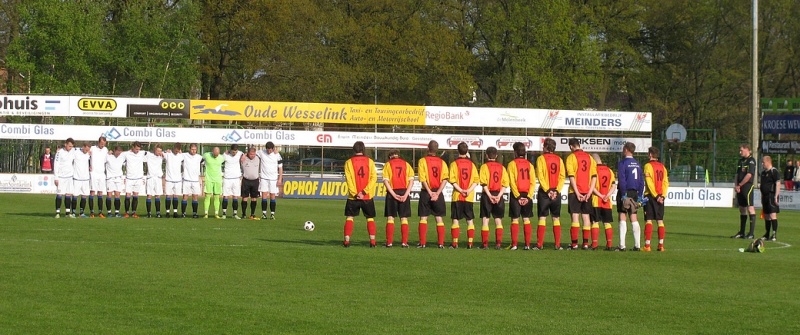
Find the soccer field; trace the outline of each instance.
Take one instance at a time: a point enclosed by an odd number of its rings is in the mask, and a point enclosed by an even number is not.
[[[277,220],[157,219],[53,219],[53,196],[1,194],[0,209],[0,334],[68,333],[143,334],[166,333],[201,334],[242,333],[378,333],[461,333],[484,334],[517,333],[575,334],[723,334],[800,332],[796,317],[800,314],[800,243],[799,212],[781,213],[778,242],[767,242],[765,254],[739,253],[750,241],[727,238],[739,228],[736,209],[666,208],[667,252],[543,251],[369,248],[364,218],[357,219],[353,248],[341,248],[344,201],[302,200],[278,200]],[[301,228],[307,219],[316,222],[316,231],[308,232]],[[411,222],[411,243],[417,243],[416,217]],[[383,218],[378,218],[379,243],[384,239]],[[427,239],[435,241],[435,228],[430,225]],[[758,221],[756,235],[763,235],[763,220]],[[563,240],[569,240],[568,225],[563,226]],[[553,245],[549,223],[546,244]],[[505,219],[507,246],[510,221]]]

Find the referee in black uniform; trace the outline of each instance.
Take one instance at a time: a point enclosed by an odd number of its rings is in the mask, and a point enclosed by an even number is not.
[[[250,219],[255,220],[260,219],[255,216],[256,204],[257,199],[259,199],[261,195],[258,190],[259,184],[259,179],[260,159],[256,154],[256,147],[249,147],[247,153],[241,157],[241,166],[243,174],[241,189],[242,205],[242,217],[247,218],[247,207],[248,197],[250,200]]]
[[[774,167],[770,156],[764,156],[762,159],[762,165],[764,169],[761,174],[760,185],[762,208],[764,215],[766,232],[761,239],[775,241],[778,225],[777,215],[780,211],[778,201],[780,190],[781,180],[779,171]],[[773,231],[770,237],[770,228]]]
[[[740,228],[736,235],[731,236],[731,238],[741,238],[754,239],[755,217],[755,210],[753,200],[754,179],[756,172],[756,163],[752,155],[750,146],[747,144],[740,144],[740,154],[741,158],[738,162],[734,188],[736,194],[736,198],[740,211]],[[750,227],[749,234],[745,235],[745,231],[748,214],[750,219]]]

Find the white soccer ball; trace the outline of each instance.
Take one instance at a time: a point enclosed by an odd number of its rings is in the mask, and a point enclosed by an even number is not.
[[[313,231],[315,228],[315,224],[311,221],[306,221],[303,226],[304,230],[309,231]]]

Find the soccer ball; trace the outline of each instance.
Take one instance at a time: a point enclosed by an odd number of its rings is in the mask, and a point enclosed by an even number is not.
[[[306,221],[303,226],[304,230],[309,231],[313,231],[315,228],[315,224],[311,221]]]

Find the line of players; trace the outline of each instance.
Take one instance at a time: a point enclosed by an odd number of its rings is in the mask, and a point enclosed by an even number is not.
[[[227,206],[232,199],[232,217],[239,220],[238,209],[241,198],[242,217],[246,217],[248,199],[250,203],[250,219],[275,219],[276,199],[283,176],[282,159],[272,142],[267,142],[265,150],[257,150],[251,147],[246,154],[238,150],[238,145],[234,144],[223,154],[217,146],[210,152],[199,154],[197,144],[191,144],[188,152],[182,152],[182,144],[176,143],[172,148],[165,151],[157,144],[151,152],[142,150],[140,142],[134,142],[129,151],[123,151],[120,145],[109,151],[106,137],[100,137],[96,145],[84,144],[77,149],[72,138],[67,139],[56,155],[53,169],[56,192],[56,218],[60,218],[62,201],[65,205],[65,213],[68,218],[85,217],[95,217],[95,197],[97,201],[97,217],[103,218],[103,195],[106,194],[105,204],[108,217],[138,218],[137,211],[139,194],[146,195],[147,217],[153,217],[151,205],[155,204],[155,217],[185,218],[190,198],[193,218],[198,218],[199,197],[205,193],[204,204],[205,213],[204,218],[208,218],[212,199],[214,203],[214,218],[227,218]],[[261,198],[262,218],[255,217],[256,201]],[[161,198],[165,195],[165,215],[161,214]],[[121,198],[124,194],[124,214],[120,214]],[[87,201],[89,206],[89,215],[84,214]],[[267,217],[267,201],[271,215]]]
[[[421,184],[418,207],[419,221],[418,225],[419,241],[417,248],[426,248],[428,219],[432,214],[435,218],[438,248],[445,248],[446,229],[443,218],[446,214],[445,202],[442,192],[446,183],[452,184],[453,190],[451,206],[451,249],[459,248],[460,220],[465,220],[467,225],[467,248],[472,248],[475,238],[473,201],[476,188],[480,187],[481,249],[489,249],[490,217],[495,223],[495,248],[501,250],[504,230],[502,221],[505,215],[504,192],[511,190],[508,209],[511,219],[511,239],[510,250],[517,250],[520,218],[523,224],[524,250],[541,250],[544,246],[547,216],[551,216],[555,250],[563,250],[561,243],[561,186],[569,179],[568,209],[571,216],[570,235],[571,241],[565,249],[579,250],[579,234],[583,232],[582,249],[598,249],[600,225],[605,229],[606,250],[626,251],[627,222],[630,218],[634,239],[633,251],[650,251],[654,220],[657,225],[658,242],[657,251],[664,251],[664,202],[669,186],[667,169],[658,161],[659,150],[653,146],[648,149],[649,160],[642,168],[633,156],[635,145],[629,142],[625,144],[622,151],[624,158],[618,165],[618,179],[608,165],[603,165],[598,154],[590,155],[582,150],[578,139],[570,139],[568,143],[571,151],[565,162],[555,152],[556,142],[548,137],[543,143],[543,154],[538,157],[535,166],[526,158],[526,146],[519,142],[512,144],[516,158],[504,166],[497,161],[497,149],[491,146],[485,150],[486,162],[478,169],[469,157],[467,143],[458,144],[458,157],[448,166],[437,153],[439,144],[435,141],[429,142],[427,155],[418,161],[418,177]],[[345,207],[344,246],[349,247],[354,224],[353,219],[362,211],[366,217],[371,247],[376,247],[375,205],[373,201],[376,179],[373,160],[364,155],[364,144],[359,141],[353,145],[354,156],[345,163],[345,173],[349,194]],[[391,150],[383,172],[383,181],[387,190],[385,205],[386,229],[386,247],[393,247],[396,218],[400,218],[401,247],[409,247],[409,219],[411,212],[409,193],[414,177],[414,172],[410,164],[401,158],[397,150]],[[619,247],[613,248],[612,207],[611,196],[617,191],[617,209],[619,216]],[[638,208],[644,206],[645,216],[645,246],[640,246],[641,233],[637,215]],[[532,223],[534,195],[537,201],[538,217],[535,246],[531,241],[533,233]],[[537,179],[539,187],[535,189]]]

